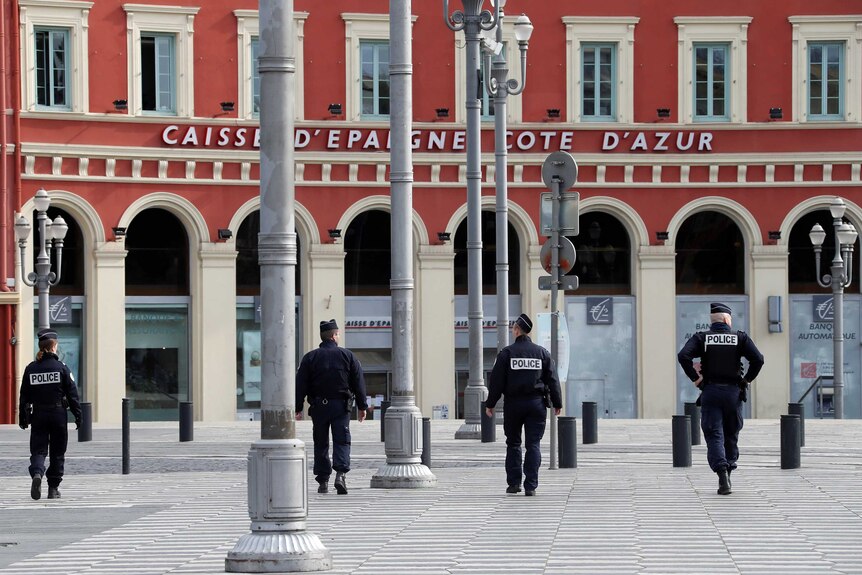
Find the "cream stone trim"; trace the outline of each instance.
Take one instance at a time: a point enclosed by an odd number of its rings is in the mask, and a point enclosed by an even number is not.
[[[466,123],[467,84],[466,79],[466,42],[462,34],[455,33],[455,42],[454,70],[455,76],[455,123]],[[518,15],[510,15],[503,18],[503,40],[505,44],[505,55],[508,68],[508,77],[522,83],[519,45],[515,39],[514,26]],[[520,123],[522,119],[522,97],[518,96],[508,96],[506,103],[506,119],[508,123]],[[493,118],[486,118],[483,123],[493,126],[494,122]],[[528,78],[528,82],[542,82],[540,77]],[[530,59],[530,54],[528,49],[527,56],[527,64],[529,69]],[[480,49],[480,58],[486,58]]]
[[[684,221],[693,214],[705,211],[715,211],[730,217],[740,228],[746,243],[746,250],[763,245],[761,230],[757,220],[747,208],[737,202],[724,197],[714,196],[706,196],[692,201],[679,208],[668,224],[668,231],[670,235],[670,242],[675,243],[676,235]]]
[[[155,111],[142,111],[141,60],[141,32],[167,33],[175,35],[176,117],[188,117],[194,115],[194,19],[200,8],[159,5],[133,4],[123,4],[127,17],[127,33],[128,105],[129,113],[134,116],[146,115],[165,116]]]
[[[566,84],[566,93],[567,117],[569,121],[579,123],[583,121],[581,114],[581,47],[583,43],[612,43],[616,45],[616,70],[617,74],[616,113],[615,121],[619,123],[633,122],[634,88],[634,31],[641,18],[635,17],[586,17],[566,16],[561,19],[566,28],[566,70],[569,78]]]
[[[259,10],[251,10],[239,9],[233,11],[237,21],[238,49],[238,90],[237,115],[239,119],[258,120],[258,115],[253,112],[253,105],[251,91],[252,74],[254,67],[251,57],[251,42],[254,37],[259,37]],[[309,14],[308,12],[294,12],[293,16],[295,25],[295,38],[294,111],[295,119],[300,120],[304,117],[304,26]]]
[[[389,41],[389,14],[355,13],[344,12],[340,15],[345,23],[345,88],[346,92],[343,112],[346,120],[353,122],[361,120],[361,81],[362,77],[360,47],[360,41],[367,40]],[[417,16],[411,15],[411,25],[417,21]]]
[[[729,89],[729,123],[747,123],[747,34],[752,18],[743,16],[735,17],[721,17],[675,17],[674,21],[678,28],[678,121],[687,124],[696,123],[700,125],[706,123],[694,120],[694,81],[693,44],[704,42],[729,44],[729,77],[731,83]]]
[[[792,121],[797,122],[809,122],[807,111],[808,91],[807,48],[809,43],[820,41],[837,41],[845,43],[844,58],[844,69],[845,79],[843,90],[844,122],[862,122],[862,89],[859,84],[862,80],[862,14],[858,15],[812,16],[790,16],[788,20],[792,26],[793,41],[792,54]]]
[[[69,29],[70,44],[67,51],[69,59],[69,97],[71,101],[68,113],[86,114],[89,110],[88,35],[89,26],[88,17],[94,2],[73,0],[19,0],[19,22],[21,49],[20,55],[22,76],[21,87],[21,110],[37,111],[35,87],[35,27],[52,27]],[[65,113],[62,109],[53,110],[42,109],[53,117],[58,113]]]
[[[781,224],[780,228],[782,239],[778,241],[779,245],[788,245],[790,234],[795,225],[801,217],[810,212],[818,210],[828,210],[831,202],[835,197],[835,195],[821,195],[805,199],[790,209]],[[862,227],[862,207],[858,204],[842,196],[846,206],[845,217],[851,220],[857,228]]]
[[[164,192],[155,192],[137,199],[128,206],[121,216],[117,225],[121,227],[128,227],[137,214],[148,208],[160,208],[169,211],[181,221],[189,234],[190,246],[190,252],[197,258],[198,249],[197,248],[202,242],[209,241],[209,232],[206,221],[196,206],[188,200],[176,194]]]
[[[347,208],[338,221],[337,228],[344,230],[348,228],[351,222],[361,213],[371,210],[380,210],[390,213],[391,209],[390,197],[381,195],[373,195],[361,199]],[[413,208],[412,213],[413,234],[415,243],[414,252],[420,245],[430,243],[427,228],[420,215]]]

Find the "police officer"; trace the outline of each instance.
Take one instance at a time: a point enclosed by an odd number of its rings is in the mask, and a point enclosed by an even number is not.
[[[763,356],[745,331],[732,331],[732,311],[726,304],[712,302],[710,310],[710,331],[695,333],[686,343],[678,354],[678,361],[685,373],[701,391],[701,425],[707,444],[707,458],[711,469],[718,474],[719,482],[718,494],[727,495],[732,492],[730,477],[732,471],[737,468],[738,450],[738,435],[743,426],[742,404],[746,400],[748,386],[758,375],[764,363]],[[741,357],[747,358],[749,364],[746,374],[742,375]],[[694,369],[693,358],[701,358],[700,374]]]
[[[310,406],[309,410],[313,423],[314,459],[313,471],[319,485],[318,493],[328,493],[328,480],[334,468],[336,472],[335,487],[338,494],[348,494],[345,475],[350,469],[350,437],[349,422],[352,399],[357,403],[359,423],[365,420],[367,405],[364,377],[360,362],[349,350],[337,346],[340,334],[336,320],[320,321],[321,344],[302,358],[296,378],[296,410],[301,413],[304,397],[308,397]],[[332,463],[329,457],[329,441],[330,429],[333,443]]]
[[[57,356],[58,338],[57,333],[49,329],[43,329],[38,332],[39,349],[35,360],[25,368],[20,391],[19,410],[19,426],[24,429],[31,425],[30,449],[31,453],[29,471],[31,478],[31,497],[35,500],[41,499],[41,485],[43,476],[47,475],[49,500],[60,498],[59,485],[63,479],[65,455],[68,437],[67,426],[67,407],[72,410],[77,428],[81,421],[81,411],[76,384],[70,370]],[[50,463],[46,473],[45,462],[47,455]]]
[[[544,434],[548,407],[552,406],[558,416],[562,407],[561,389],[551,357],[546,349],[533,343],[528,335],[532,328],[532,322],[526,314],[521,314],[514,323],[512,330],[515,342],[500,351],[492,370],[486,406],[486,412],[489,417],[493,416],[495,406],[501,395],[505,395],[504,429],[507,447],[506,457],[507,493],[520,493],[522,476],[525,496],[534,496],[538,483],[538,472],[541,461],[540,442]],[[526,451],[522,466],[522,427],[525,433]],[[548,393],[550,404],[546,404]]]

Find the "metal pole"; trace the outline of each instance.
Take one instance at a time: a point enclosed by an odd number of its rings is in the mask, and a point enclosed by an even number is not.
[[[583,402],[582,407],[582,418],[583,436],[582,440],[584,444],[592,444],[597,443],[598,439],[597,420],[597,402]]]
[[[844,264],[840,256],[840,244],[836,233],[836,255],[832,262],[831,271],[832,275],[831,282],[833,294],[834,309],[833,330],[833,380],[834,390],[833,397],[834,419],[844,419],[843,400],[844,380],[843,376],[844,356],[843,314],[844,270]]]
[[[788,414],[793,415],[799,415],[800,419],[800,446],[805,446],[805,412],[803,403],[788,403]]]
[[[801,467],[800,440],[800,415],[781,415],[780,424],[781,460],[781,469],[795,469]]]
[[[78,431],[78,442],[87,442],[92,440],[92,402],[80,402],[81,410],[81,422]]]
[[[304,443],[296,438],[295,391],[296,354],[295,313],[295,272],[297,257],[295,227],[294,176],[294,116],[295,32],[293,0],[259,0],[260,37],[259,69],[261,88],[260,186],[261,190],[259,252],[261,283],[261,339],[262,343],[261,420],[261,439],[252,444],[248,457],[249,508],[251,531],[240,538],[225,559],[225,571],[232,572],[316,571],[331,569],[332,564],[330,552],[316,535],[306,530],[308,510],[307,485],[308,468]]]
[[[493,60],[493,76],[496,81],[496,89],[494,93],[495,139],[495,208],[497,308],[497,351],[500,351],[509,344],[509,316],[508,301],[509,291],[508,230],[507,169],[507,98],[509,94],[508,85],[508,66],[504,52]],[[503,14],[501,11],[496,30],[498,43],[502,43]]]
[[[423,425],[423,436],[421,460],[423,465],[429,468],[431,467],[431,418],[424,417],[422,421]]]
[[[691,430],[690,417],[687,415],[674,415],[672,418],[672,435],[673,467],[691,467],[692,463],[691,452]]]
[[[50,304],[49,302],[51,265],[50,262],[50,246],[46,238],[48,222],[48,218],[46,212],[40,210],[36,215],[39,232],[39,252],[37,256],[35,265],[37,297],[39,306],[38,320],[39,324],[38,326],[39,330],[50,328]]]
[[[130,473],[130,400],[127,398],[122,398],[122,405],[121,417],[122,425],[122,474],[125,475]]]
[[[695,402],[688,402],[684,404],[684,413],[690,417],[691,431],[691,445],[700,445],[701,441],[700,418],[700,409]]]
[[[193,412],[193,402],[180,402],[179,409],[179,442],[186,442],[193,441],[193,427],[194,423]]]
[[[564,182],[558,178],[552,192],[551,239],[552,243],[551,258],[551,355],[555,368],[558,362],[559,353],[558,328],[559,321],[558,314],[558,297],[560,278],[559,259],[560,237],[560,203],[563,190]],[[557,469],[557,416],[552,406],[550,414],[550,469]]]
[[[577,468],[577,444],[576,417],[571,417],[563,416],[558,419],[560,440],[559,443],[559,468]]]
[[[496,442],[496,432],[495,415],[488,416],[485,410],[486,404],[483,400],[481,403],[481,442],[485,443],[488,442]]]
[[[391,404],[384,417],[391,432],[385,434],[386,463],[371,477],[371,488],[422,488],[436,485],[436,478],[421,461],[422,446],[421,423],[422,415],[415,403],[413,376],[413,307],[414,293],[413,264],[412,201],[413,169],[411,138],[412,126],[412,87],[411,0],[390,0],[390,63],[389,68],[391,105],[390,114],[391,163],[390,181],[391,185],[391,299],[393,370]],[[398,433],[391,433],[393,426]]]

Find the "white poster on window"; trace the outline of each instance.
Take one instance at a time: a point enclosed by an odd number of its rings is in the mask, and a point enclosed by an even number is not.
[[[243,382],[244,400],[248,402],[261,401],[261,331],[245,331],[243,334]]]

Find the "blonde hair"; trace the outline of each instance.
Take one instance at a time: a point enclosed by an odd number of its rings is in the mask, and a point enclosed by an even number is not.
[[[729,326],[733,325],[732,324],[732,319],[730,314],[721,312],[719,313],[710,313],[710,323],[725,323]]]

